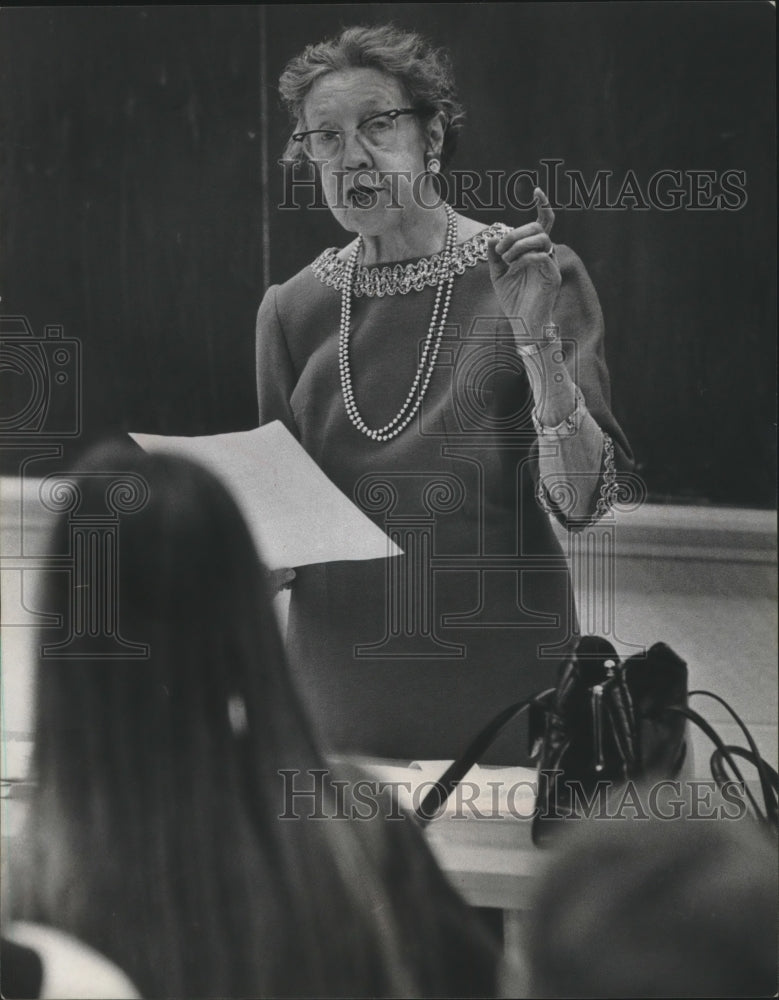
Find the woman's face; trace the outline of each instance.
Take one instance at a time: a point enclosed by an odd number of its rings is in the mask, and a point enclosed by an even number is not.
[[[415,115],[399,115],[385,135],[382,130],[387,120],[380,121],[377,131],[366,120],[383,112],[409,107],[409,100],[398,79],[372,68],[354,68],[330,73],[316,81],[305,98],[303,109],[303,129],[341,130],[343,134],[341,143],[326,137],[325,143],[333,146],[332,152],[317,157],[325,199],[334,216],[347,231],[378,236],[400,227],[404,213],[433,205],[435,198],[422,182],[425,169],[424,153],[440,149],[440,125],[436,118],[427,126]],[[315,159],[315,153],[309,148],[309,155]]]

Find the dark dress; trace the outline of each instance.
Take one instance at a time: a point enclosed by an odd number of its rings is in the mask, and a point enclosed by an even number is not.
[[[350,424],[342,399],[338,362],[341,264],[330,250],[283,285],[270,288],[261,305],[257,325],[257,372],[260,424],[281,419],[334,483],[398,543],[406,555],[393,559],[322,564],[299,568],[292,592],[288,632],[290,663],[327,748],[402,759],[455,757],[475,730],[507,704],[554,683],[558,661],[573,641],[577,627],[567,567],[549,518],[536,499],[537,440],[531,420],[532,393],[507,320],[492,289],[483,241],[478,235],[457,249],[459,268],[436,367],[419,413],[401,434],[385,444],[370,439]],[[365,423],[380,428],[396,414],[413,383],[433,310],[436,289],[427,286],[406,293],[352,296],[350,356],[355,397]],[[579,258],[565,246],[557,249],[563,280],[555,315],[566,350],[566,363],[598,424],[613,438],[618,469],[630,465],[629,447],[610,410],[608,377],[603,356],[603,323],[597,295]],[[501,739],[486,760],[503,763],[527,763],[527,740],[518,727]],[[402,262],[407,272],[418,276],[419,261]]]

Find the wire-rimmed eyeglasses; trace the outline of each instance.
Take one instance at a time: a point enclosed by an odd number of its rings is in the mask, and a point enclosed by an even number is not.
[[[396,108],[369,116],[358,125],[354,131],[359,137],[363,145],[372,150],[388,151],[395,148],[397,129],[397,120],[400,116],[418,114],[417,108]],[[340,154],[344,146],[346,131],[338,129],[318,129],[293,133],[292,141],[301,143],[310,157],[319,160],[332,160]]]

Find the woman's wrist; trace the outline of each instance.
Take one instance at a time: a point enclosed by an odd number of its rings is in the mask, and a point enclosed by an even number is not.
[[[510,320],[519,356],[530,358],[546,352],[556,344],[559,344],[559,328],[551,319],[542,324],[529,325],[523,318]]]
[[[566,354],[560,339],[558,326],[552,322],[545,324],[543,338],[533,341],[527,338],[521,344],[517,342],[518,351],[523,360],[535,402],[533,414],[534,422],[546,427],[555,427],[565,420],[578,405],[578,388],[572,379],[566,365]]]

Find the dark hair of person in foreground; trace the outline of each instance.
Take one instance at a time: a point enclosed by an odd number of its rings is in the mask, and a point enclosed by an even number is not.
[[[536,997],[676,997],[775,997],[777,988],[777,913],[779,896],[777,840],[748,816],[741,819],[592,820],[566,842],[540,886],[528,932],[529,995]]]
[[[494,995],[497,955],[481,925],[444,880],[412,821],[280,820],[284,807],[280,770],[327,768],[290,680],[262,565],[242,516],[227,490],[211,475],[189,461],[123,447],[92,452],[82,471],[135,475],[147,485],[148,497],[140,510],[120,517],[118,553],[118,628],[125,640],[149,644],[148,659],[42,659],[38,668],[34,770],[37,781],[22,853],[11,886],[11,916],[54,926],[77,937],[117,964],[147,997],[370,996]],[[81,477],[82,509],[104,507],[105,477]],[[52,583],[43,606],[69,614],[64,579]],[[64,515],[52,539],[52,553],[69,551],[69,524]]]

